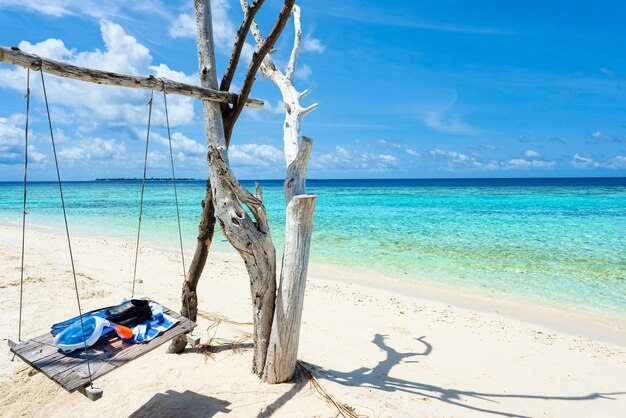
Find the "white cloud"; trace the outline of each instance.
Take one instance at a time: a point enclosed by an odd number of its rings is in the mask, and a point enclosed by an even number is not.
[[[524,156],[528,158],[535,158],[540,156],[541,155],[537,152],[533,150],[530,149],[525,151]]]
[[[390,164],[395,164],[397,161],[396,157],[388,154],[379,154],[378,157],[382,162]]]
[[[231,145],[229,148],[229,156],[230,162],[233,167],[268,167],[284,161],[283,153],[278,149],[270,145],[262,144],[245,144],[241,145]]]
[[[359,167],[371,171],[378,172],[385,171],[396,166],[397,166],[397,159],[394,155],[386,154],[364,153],[361,156],[361,162]]]
[[[626,156],[624,156],[618,155],[612,159],[612,164],[613,168],[626,168]]]
[[[7,8],[14,8],[25,9],[29,12],[35,12],[54,17],[59,17],[77,15],[99,18],[114,17],[118,17],[123,14],[124,9],[127,8],[135,14],[139,12],[153,14],[166,15],[162,2],[158,0],[144,0],[140,2],[131,2],[124,0],[107,0],[105,7],[101,1],[93,0],[0,0],[0,9]]]
[[[306,64],[302,64],[297,67],[295,72],[295,76],[299,79],[303,80],[304,81],[308,81],[310,76],[312,75],[312,69]]]
[[[236,30],[235,26],[228,16],[228,11],[230,8],[230,3],[225,0],[214,0],[211,2],[212,20],[214,41],[218,52],[229,53],[236,36]],[[194,15],[184,13],[177,16],[172,22],[168,30],[171,37],[176,38],[196,38],[196,28]],[[243,58],[251,56],[250,50],[251,46],[248,46],[248,51],[242,54]]]
[[[470,161],[470,157],[464,154],[454,151],[444,151],[440,149],[436,148],[430,151],[429,150],[429,154],[433,156],[446,156],[450,158],[454,162],[463,162]]]
[[[173,132],[171,135],[173,152],[178,152],[179,159],[191,156],[206,156],[207,151],[206,146],[194,140],[189,138],[180,132]],[[167,137],[157,133],[153,133],[152,136],[156,142],[166,148],[166,152],[169,153],[169,145]]]
[[[506,162],[507,168],[514,169],[551,169],[556,165],[555,161],[531,160],[521,159],[512,159]]]
[[[479,131],[462,120],[460,115],[453,110],[458,100],[458,95],[455,90],[450,96],[441,99],[427,102],[420,105],[417,110],[417,116],[425,126],[437,132],[441,133],[472,136],[478,135]]]
[[[323,53],[327,47],[322,44],[320,40],[314,38],[308,33],[303,40],[302,47],[303,52],[310,52]]]
[[[350,152],[346,149],[340,146],[336,146],[336,150],[338,155],[344,158],[346,158],[350,157]]]
[[[172,23],[169,29],[169,35],[173,38],[196,38],[196,29],[194,16],[190,14],[180,14]]]
[[[622,137],[614,135],[606,134],[598,130],[591,132],[590,135],[591,137],[599,141],[610,142],[626,142],[626,137]]]
[[[572,157],[571,164],[574,166],[578,168],[595,168],[599,167],[599,163],[596,161],[591,157],[585,156],[578,153],[574,153],[576,154]]]
[[[113,139],[89,138],[76,141],[70,146],[65,146],[60,149],[58,154],[61,159],[72,161],[78,161],[86,163],[96,160],[126,160],[126,147],[125,143],[121,143]]]
[[[136,126],[145,126],[147,119],[147,110],[145,105],[148,93],[142,90],[98,85],[67,79],[48,76],[46,82],[49,100],[55,111],[64,113],[66,117],[62,120],[55,119],[55,123],[70,123],[83,132],[96,130],[101,131],[103,124],[115,126],[121,131],[132,132]],[[121,26],[105,20],[100,20],[100,28],[105,49],[78,52],[74,49],[68,49],[60,39],[49,39],[34,45],[24,41],[19,44],[20,48],[28,52],[34,52],[43,56],[56,58],[76,65],[129,74],[147,74],[151,72],[160,77],[165,77],[187,82],[194,81],[193,77],[171,69],[165,64],[153,65],[150,51],[133,37],[127,34]],[[170,124],[174,126],[192,123],[194,118],[193,102],[191,98],[172,96],[168,101],[170,112]],[[0,86],[16,89],[21,92],[24,86],[25,70],[20,68],[14,69],[0,69]],[[41,88],[38,76],[30,80],[32,95],[41,97]],[[162,105],[154,107],[154,123],[164,124],[164,113]]]
[[[408,148],[405,150],[406,154],[413,156],[420,156],[421,154],[410,148]]]
[[[0,165],[22,164],[24,160],[24,150],[25,132],[23,126],[25,119],[25,115],[21,114],[15,114],[8,117],[0,117]],[[37,151],[35,147],[31,144],[29,147],[29,162],[34,163],[39,163],[45,159],[45,155]]]
[[[587,156],[579,153],[575,153],[571,161],[571,165],[577,168],[584,169],[594,169],[598,168],[611,169],[617,169],[626,168],[626,156],[619,155],[612,158],[608,160],[596,160],[591,156]]]

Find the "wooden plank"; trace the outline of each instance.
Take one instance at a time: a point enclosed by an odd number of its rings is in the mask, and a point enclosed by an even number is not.
[[[180,95],[222,103],[236,104],[238,98],[238,94],[186,84],[150,75],[146,77],[121,74],[80,67],[30,54],[22,51],[15,47],[11,48],[0,46],[0,61],[38,71],[40,70],[58,76],[93,83],[159,91],[165,91],[166,93]],[[244,106],[259,109],[264,106],[264,101],[248,97]]]
[[[114,353],[112,357],[100,356],[95,364],[95,370],[92,370],[92,379],[95,379],[151,351],[166,342],[177,336],[189,331],[188,322],[183,325],[181,324],[147,343],[143,344],[129,344],[126,348]],[[74,391],[89,384],[89,379],[86,375],[86,361],[83,364],[51,377],[70,392]],[[90,358],[90,364],[92,363]]]
[[[10,349],[21,359],[50,378],[70,392],[83,388],[90,383],[85,352],[80,350],[70,354],[65,354],[52,344],[53,337],[48,333],[39,337],[21,342]],[[125,343],[114,335],[108,340],[89,348],[87,352],[92,381],[150,351],[177,336],[191,331],[197,324],[166,307],[163,307],[163,312],[180,321],[177,325],[154,339],[146,343],[134,344]]]

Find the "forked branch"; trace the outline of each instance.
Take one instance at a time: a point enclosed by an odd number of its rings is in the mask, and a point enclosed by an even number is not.
[[[224,121],[224,129],[227,146],[229,144],[234,125],[241,113],[243,109],[245,102],[249,96],[255,80],[256,74],[264,59],[276,42],[282,32],[294,6],[296,0],[285,0],[282,8],[272,29],[253,54],[242,88],[239,95],[239,99],[228,114],[227,120]]]
[[[228,91],[232,82],[234,76],[240,59],[241,54],[248,32],[256,14],[264,2],[264,0],[256,0],[244,10],[244,17],[236,36],[236,39],[232,50],[227,68],[221,81],[220,88],[221,91]]]

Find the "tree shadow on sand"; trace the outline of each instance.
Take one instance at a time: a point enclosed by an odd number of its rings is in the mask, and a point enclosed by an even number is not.
[[[228,413],[232,411],[226,407],[230,405],[230,402],[212,397],[199,394],[188,390],[184,392],[180,393],[173,390],[168,390],[164,393],[158,393],[128,417],[134,418],[162,416],[171,417],[181,416],[192,417],[200,417],[207,418],[212,417],[218,413]]]
[[[376,334],[372,342],[386,353],[386,358],[378,363],[374,368],[363,367],[347,372],[326,369],[313,365],[308,365],[318,379],[337,383],[348,386],[369,388],[387,392],[394,392],[398,391],[436,400],[452,405],[482,413],[487,413],[509,417],[525,418],[528,416],[472,405],[466,402],[478,400],[497,404],[499,398],[515,398],[548,400],[582,401],[602,398],[606,399],[615,400],[614,395],[624,395],[626,392],[598,393],[592,393],[580,396],[550,396],[542,395],[489,393],[440,387],[434,385],[406,380],[389,376],[393,367],[401,363],[415,363],[419,361],[408,361],[404,359],[419,356],[427,356],[432,352],[433,346],[426,341],[425,336],[414,339],[425,347],[422,352],[399,352],[385,343],[385,335]]]

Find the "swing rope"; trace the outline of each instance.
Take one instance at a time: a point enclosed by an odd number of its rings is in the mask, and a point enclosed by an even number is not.
[[[143,210],[143,202],[146,178],[147,168],[148,148],[150,135],[151,121],[153,98],[154,91],[151,90],[151,94],[150,99],[148,102],[149,109],[145,151],[144,160],[144,165],[142,182],[140,198],[140,209],[138,221],[138,225],[136,245],[136,251],[134,265],[133,281],[132,286],[131,298],[134,297],[135,291],[136,276],[137,268],[139,245],[140,237],[141,225]]]
[[[41,79],[46,109],[49,128],[55,164],[62,208],[71,264],[75,291],[77,301],[78,311],[83,337],[83,343],[87,367],[90,386],[93,386],[89,355],[86,342],[84,324],[78,288],[75,268],[71,243],[66,211],[62,186],[56,149],[52,126],[51,119],[43,71],[40,66]]]
[[[171,136],[167,102],[166,94],[164,90],[163,95],[165,111],[168,140],[170,155],[171,167],[175,200],[177,217],[179,238],[181,255],[183,273],[183,277],[186,281],[186,276],[187,272],[185,262],[183,246],[182,231],[180,217],[179,205],[177,193],[176,179],[173,156]],[[191,330],[191,323],[189,305],[189,295],[186,295],[185,301],[187,309],[187,313],[189,324]]]
[[[53,153],[62,208],[65,228],[71,264],[79,317],[83,336],[83,343],[90,387],[93,387],[93,381],[89,354],[86,342],[84,324],[71,242],[58,160],[47,94],[43,72],[40,67],[41,80]],[[20,292],[18,330],[18,341],[21,341],[23,301],[24,265],[25,247],[25,233],[27,194],[28,146],[30,98],[30,69],[27,69],[27,85],[25,97],[26,101],[25,142],[25,152],[23,194],[22,236],[21,257]],[[151,123],[152,108],[154,91],[151,91],[150,99],[148,103],[149,107],[148,122],[144,160],[144,167],[140,199],[140,209],[138,223],[137,239],[132,288],[132,296],[134,298],[142,216],[143,212],[143,201],[147,170],[147,163]],[[172,175],[176,208],[183,275],[186,278],[186,272],[177,188],[168,111],[166,94],[163,90],[170,157]],[[189,313],[189,301],[186,297],[187,310]]]
[[[23,184],[23,201],[22,232],[21,255],[20,291],[18,329],[18,341],[21,341],[22,316],[23,298],[24,265],[25,239],[26,206],[27,200],[27,180],[28,158],[28,144],[29,122],[30,92],[30,69],[27,69],[27,86],[25,95],[26,103],[25,141],[24,179]]]

